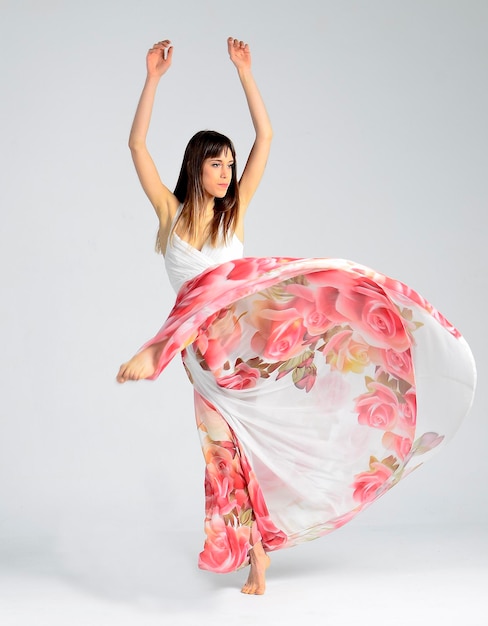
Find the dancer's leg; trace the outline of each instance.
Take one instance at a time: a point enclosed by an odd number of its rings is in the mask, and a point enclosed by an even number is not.
[[[264,549],[261,541],[258,541],[249,552],[250,560],[250,572],[247,580],[241,591],[246,594],[255,595],[262,595],[265,591],[265,573],[270,564],[270,559]]]
[[[250,568],[248,579],[241,592],[248,594],[263,594],[265,590],[265,573],[271,561],[264,550],[254,513],[249,491],[249,466],[229,425],[216,408],[195,390],[195,410],[198,428],[206,464],[205,481],[206,505],[206,517],[205,526],[207,538],[199,562],[201,568],[222,573],[237,569],[249,562]],[[249,547],[244,552],[242,549],[246,543]]]

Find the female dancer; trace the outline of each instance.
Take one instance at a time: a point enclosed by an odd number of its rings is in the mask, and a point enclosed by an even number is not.
[[[251,71],[251,54],[248,44],[233,38],[228,38],[227,43],[230,58],[237,70],[246,97],[255,131],[255,140],[240,180],[236,181],[236,162],[234,149],[230,141],[217,133],[209,132],[198,133],[188,145],[178,183],[174,194],[163,184],[146,146],[146,139],[157,87],[160,79],[170,67],[174,50],[169,40],[159,41],[149,51],[146,59],[147,76],[130,133],[129,145],[139,180],[159,219],[158,246],[165,255],[168,245],[172,246],[175,237],[197,251],[224,243],[228,250],[219,246],[214,254],[217,263],[242,256],[242,245],[244,234],[244,215],[264,173],[272,138],[272,127],[263,101]],[[118,382],[148,378],[153,374],[162,346],[158,343],[143,350],[122,366],[117,376]],[[269,564],[269,560],[258,540],[250,551],[250,576],[242,591],[249,594],[263,594],[265,587],[265,571]],[[192,273],[197,274],[206,267],[197,265]],[[170,275],[170,280],[178,286],[178,279]],[[179,271],[175,261],[174,274]]]
[[[198,563],[202,568],[223,573],[250,564],[250,575],[242,590],[246,594],[263,594],[269,552],[322,536],[345,524],[438,450],[456,430],[471,404],[475,385],[475,370],[471,352],[458,331],[418,293],[400,282],[351,261],[335,259],[242,258],[243,216],[263,174],[273,131],[252,74],[248,44],[229,38],[229,56],[235,65],[247,99],[256,137],[241,178],[237,183],[234,148],[227,138],[210,130],[197,133],[188,144],[174,194],[163,185],[145,144],[156,88],[171,63],[173,50],[168,40],[156,44],[147,54],[147,77],[131,131],[130,146],[138,176],[159,218],[159,241],[170,281],[178,293],[174,308],[160,331],[129,361],[120,367],[117,381],[155,379],[174,356],[180,352],[194,389],[196,418],[205,460],[206,541]]]

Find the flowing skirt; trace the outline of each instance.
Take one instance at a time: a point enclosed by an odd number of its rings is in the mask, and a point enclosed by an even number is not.
[[[455,432],[472,404],[477,373],[471,351],[459,332],[422,297],[402,283],[350,261],[331,259],[245,258],[225,263],[206,271],[184,285],[164,326],[144,347],[161,342],[164,346],[154,379],[179,351],[194,389],[196,418],[205,460],[206,540],[198,566],[217,572],[230,572],[248,563],[248,550],[260,539],[268,552],[314,539],[341,527],[440,449]]]

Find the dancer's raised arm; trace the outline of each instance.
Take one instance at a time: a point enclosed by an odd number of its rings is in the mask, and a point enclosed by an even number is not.
[[[147,75],[143,90],[136,111],[129,138],[129,145],[134,164],[140,181],[145,192],[156,211],[163,229],[169,225],[177,203],[174,195],[161,181],[159,174],[146,145],[146,139],[150,123],[155,96],[160,79],[170,67],[173,53],[173,49],[170,40],[165,40],[155,44],[148,52],[146,59]]]
[[[248,205],[260,182],[267,162],[273,133],[267,111],[251,70],[251,54],[248,44],[230,37],[227,41],[229,54],[232,62],[236,66],[241,83],[244,90],[256,135],[255,140],[239,183],[240,211],[240,222],[243,217]]]

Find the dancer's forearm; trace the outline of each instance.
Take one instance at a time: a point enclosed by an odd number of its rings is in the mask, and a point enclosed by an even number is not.
[[[250,68],[238,69],[238,74],[245,94],[256,135],[256,139],[260,140],[263,139],[268,141],[272,139],[273,133],[272,126],[263,100],[251,70]]]
[[[150,124],[155,97],[159,81],[159,77],[148,75],[145,82],[139,101],[134,118],[129,137],[129,148],[133,150],[145,145]]]

